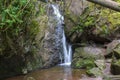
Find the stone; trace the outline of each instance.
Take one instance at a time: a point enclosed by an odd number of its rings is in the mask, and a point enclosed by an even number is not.
[[[72,66],[73,68],[86,69],[90,69],[96,66],[95,65],[95,64],[93,59],[88,59],[76,58],[78,59],[74,59],[72,62]]]
[[[89,47],[82,47],[76,48],[74,54],[73,55],[73,59],[78,57],[85,58],[90,58],[99,59],[103,59],[104,57],[103,53],[104,54],[105,53],[103,48],[100,48],[88,46]]]
[[[43,67],[47,68],[55,65],[59,63],[60,61],[60,55],[63,55],[63,48],[62,44],[63,32],[63,27],[62,22],[63,24],[63,19],[61,18],[63,18],[61,14],[59,12],[59,14],[54,12],[54,7],[53,9],[52,5],[48,5],[48,15],[47,13],[48,17],[49,20],[48,21],[47,28],[46,28],[44,37],[43,42],[43,47],[42,45],[43,52],[41,54],[43,62]],[[53,5],[59,9],[59,7],[56,3],[56,5]],[[56,15],[58,14],[59,16]]]
[[[42,68],[43,65],[42,64],[43,62],[42,61],[41,54],[39,54],[43,52],[42,47],[43,43],[43,39],[45,31],[46,26],[47,18],[46,14],[42,15],[38,12],[40,12],[41,5],[43,9],[46,5],[46,4],[40,1],[35,1],[35,9],[33,11],[35,15],[36,16],[32,15],[31,14],[32,18],[31,21],[26,24],[31,24],[29,25],[30,26],[26,25],[25,29],[20,28],[21,30],[18,36],[14,37],[14,40],[13,37],[10,37],[9,40],[10,44],[6,43],[5,43],[8,47],[8,45],[14,47],[12,48],[7,47],[3,48],[5,49],[2,55],[0,55],[0,80],[3,80],[3,78],[13,76],[15,75],[26,74],[31,71],[35,70],[39,68]],[[1,44],[1,37],[0,39],[0,46]],[[5,39],[3,38],[2,38],[3,40]],[[8,41],[7,39],[6,41]]]
[[[111,73],[115,75],[120,75],[120,58],[119,60],[113,61],[111,64]]]
[[[81,33],[80,32],[76,33],[78,32],[72,33],[73,28],[75,27],[78,22],[79,24],[79,20],[78,17],[83,13],[87,6],[87,1],[85,0],[74,0],[76,1],[72,0],[65,0],[65,8],[64,6],[65,10],[64,14],[65,16],[65,31],[66,35],[70,41],[70,42],[74,43],[72,42],[76,42],[80,40],[79,38],[81,37]]]
[[[114,52],[114,56],[117,58],[120,58],[120,40],[113,40],[112,42],[107,45],[106,53],[106,57],[112,57]]]
[[[103,73],[102,72],[99,68],[93,68],[87,71],[87,73],[88,75],[97,77],[102,76]]]
[[[99,69],[103,71],[105,68],[106,66],[104,58],[103,60],[96,60],[95,63]]]
[[[115,47],[116,49],[116,47],[120,42],[120,40],[113,40],[112,42],[107,45],[107,52],[108,54],[112,52]]]

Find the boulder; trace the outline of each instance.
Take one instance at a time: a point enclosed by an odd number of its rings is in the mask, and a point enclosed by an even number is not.
[[[104,57],[105,49],[101,48],[93,47],[88,46],[90,47],[82,47],[76,48],[74,54],[73,55],[73,59],[76,58],[88,58],[99,59],[103,59]]]
[[[87,71],[87,73],[88,75],[97,77],[102,76],[103,73],[102,72],[99,68],[93,68]]]
[[[72,62],[72,66],[73,68],[86,69],[93,69],[91,68],[95,67],[94,59],[88,59],[76,58],[78,59],[74,59]]]
[[[103,59],[101,60],[95,60],[95,63],[98,68],[102,71],[106,68],[105,60]]]
[[[119,61],[120,57],[120,40],[113,40],[112,42],[107,45],[107,53],[106,57],[108,57],[112,58],[111,67],[110,66],[111,70],[111,73],[116,75],[120,74],[120,64],[119,66],[120,62],[120,59]]]
[[[83,68],[90,69],[96,66],[96,63],[98,66],[97,61],[95,62],[93,61],[100,59],[104,59],[104,54],[103,56],[104,51],[105,50],[101,48],[89,47],[78,47],[80,48],[76,48],[74,54],[73,53],[72,67],[75,68]],[[103,67],[102,65],[101,68]]]
[[[114,52],[114,56],[117,58],[120,58],[120,40],[113,40],[112,42],[107,45],[106,53],[106,57],[112,57]]]
[[[119,60],[113,61],[111,64],[111,73],[115,75],[120,75],[120,58]]]

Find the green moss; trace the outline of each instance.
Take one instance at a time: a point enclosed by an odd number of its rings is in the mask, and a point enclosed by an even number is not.
[[[79,68],[90,69],[96,66],[95,65],[95,64],[93,59],[75,59],[77,60],[73,60],[72,65],[73,68]]]
[[[87,8],[86,8],[82,14],[78,16],[78,15],[73,16],[75,15],[71,13],[70,14],[69,10],[66,10],[66,18],[70,20],[71,24],[72,24],[74,25],[71,25],[75,27],[72,27],[71,32],[83,32],[87,30],[88,32],[91,29],[95,30],[94,33],[94,34],[102,36],[106,36],[111,34],[115,32],[117,28],[118,29],[120,25],[120,18],[119,20],[120,13],[118,12],[113,11],[109,9],[102,7],[101,6],[90,3],[89,4]],[[116,1],[120,2],[118,0]],[[67,24],[69,24],[68,22]]]
[[[86,73],[90,76],[96,76],[94,77],[102,76],[103,73],[102,72],[99,68],[93,68],[89,70],[88,69]]]
[[[120,59],[116,60],[111,63],[111,73],[117,75],[119,75],[120,73]]]
[[[113,64],[119,66],[120,68],[120,60],[118,60]]]
[[[47,23],[46,25],[47,19],[48,19],[46,14],[45,13],[45,8],[46,4],[42,4],[42,2],[34,0],[35,1],[30,1],[30,3],[28,3],[21,13],[22,14],[20,18],[21,19],[24,21],[19,23],[18,22],[14,22],[16,23],[12,27],[5,23],[5,26],[2,28],[5,28],[5,30],[1,28],[1,20],[0,21],[0,29],[1,29],[0,34],[1,38],[0,43],[0,55],[1,59],[0,64],[0,79],[2,75],[8,76],[12,74],[14,75],[17,74],[26,73],[26,71],[29,71],[37,69],[42,67],[42,62],[41,57],[39,53],[39,52],[41,48],[39,45],[41,45],[41,39],[43,38],[45,30]],[[18,6],[20,6],[16,4],[16,6],[11,4],[9,5],[17,7]],[[0,18],[2,18],[4,17],[1,17],[1,12],[0,14]],[[0,1],[2,3],[4,3],[4,0],[2,0],[3,2]],[[25,6],[21,6],[22,9]],[[6,17],[5,19],[7,19],[10,17]],[[24,1],[29,1],[30,0],[26,0]],[[13,0],[14,3],[15,0]],[[28,2],[24,3],[26,4]],[[21,0],[23,1],[25,0]],[[0,8],[1,10],[1,6]],[[5,14],[4,16],[6,16]],[[7,28],[8,27],[10,28]]]

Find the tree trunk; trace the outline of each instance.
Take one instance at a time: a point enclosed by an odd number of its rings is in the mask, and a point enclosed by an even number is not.
[[[116,11],[120,12],[120,4],[114,1],[110,0],[87,0],[87,1],[95,3],[100,5],[111,9]]]

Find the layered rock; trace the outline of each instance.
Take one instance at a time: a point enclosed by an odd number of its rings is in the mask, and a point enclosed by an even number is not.
[[[44,40],[43,44],[43,48],[44,52],[43,50],[44,53],[41,54],[43,62],[43,66],[45,67],[49,67],[57,64],[60,62],[60,56],[62,55],[63,51],[62,41],[63,33],[63,24],[62,26],[63,22],[63,16],[60,14],[59,7],[57,4],[52,4],[48,5],[48,19],[49,17],[48,23],[48,27],[46,28]]]
[[[88,68],[86,67],[90,68],[88,67],[92,68],[95,67],[95,62],[93,61],[100,59],[104,59],[104,56],[105,50],[101,48],[87,47],[81,47],[76,49],[75,48],[75,53],[73,55],[73,59],[72,66],[75,68],[81,68],[83,67]]]
[[[43,39],[45,31],[47,21],[47,17],[44,13],[44,16],[40,11],[42,5],[42,8],[45,8],[46,4],[39,1],[38,0],[35,4],[36,7],[35,8],[34,12],[37,16],[30,15],[34,17],[30,20],[29,27],[28,25],[24,28],[26,28],[25,31],[21,31],[19,36],[18,36],[15,38],[9,37],[8,35],[7,40],[9,42],[4,44],[9,44],[9,46],[13,49],[9,49],[9,47],[5,47],[5,51],[0,56],[0,79],[2,78],[11,76],[21,74],[25,74],[36,69],[41,68],[43,67],[41,53],[40,55],[42,49]],[[1,38],[1,42],[0,43],[4,41],[4,38]]]
[[[83,13],[87,6],[87,2],[84,0],[74,0],[76,1],[72,0],[65,0],[65,13],[64,11],[65,19],[65,31],[66,35],[68,38],[69,40],[70,38],[70,42],[76,42],[80,40],[81,33],[79,32],[80,33],[74,32],[76,33],[70,32],[74,29],[73,28],[77,26],[77,23],[79,23],[79,16]]]

